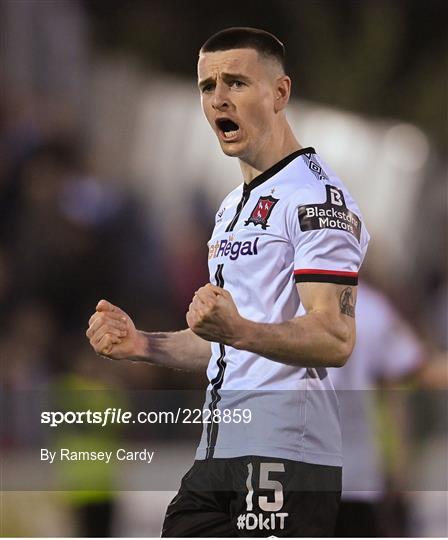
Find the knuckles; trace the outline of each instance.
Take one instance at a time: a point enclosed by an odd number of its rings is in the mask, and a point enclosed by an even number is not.
[[[128,320],[122,320],[123,328],[120,329],[120,337],[116,335],[115,327],[112,319],[108,316],[106,312],[95,311],[90,318],[88,323],[88,327],[85,333],[94,351],[99,354],[110,354],[115,345],[123,343],[121,337],[127,336]],[[102,336],[101,334],[105,329],[106,331]]]
[[[103,323],[107,322],[107,318],[103,312],[100,312],[96,318],[96,321],[98,321],[100,325],[101,324],[105,324]]]

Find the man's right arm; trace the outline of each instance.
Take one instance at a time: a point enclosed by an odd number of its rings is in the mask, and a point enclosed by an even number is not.
[[[205,371],[211,356],[211,343],[194,334],[190,329],[174,332],[161,332],[149,333],[137,330],[131,318],[124,311],[105,300],[101,300],[98,304],[95,312],[89,320],[89,327],[86,333],[91,345],[97,354],[116,360],[122,359],[147,362],[151,364],[177,369],[191,371]]]

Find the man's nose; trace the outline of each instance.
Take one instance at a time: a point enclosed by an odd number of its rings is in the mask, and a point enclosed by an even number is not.
[[[228,90],[224,84],[217,84],[214,91],[212,103],[212,107],[217,110],[224,110],[228,108],[230,104],[230,102],[228,94]]]

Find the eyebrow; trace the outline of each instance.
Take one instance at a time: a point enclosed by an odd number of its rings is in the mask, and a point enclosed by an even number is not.
[[[244,82],[250,82],[251,80],[248,76],[238,73],[233,73],[223,72],[221,75],[222,79],[226,82],[230,80],[234,80],[236,79],[240,80]],[[215,78],[213,77],[209,77],[209,78],[202,80],[198,82],[198,86],[201,90],[203,88],[207,85],[215,82]]]

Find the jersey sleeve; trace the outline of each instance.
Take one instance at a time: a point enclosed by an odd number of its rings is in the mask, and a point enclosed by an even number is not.
[[[358,209],[348,193],[344,192],[341,187],[322,183],[317,186],[299,191],[290,198],[287,214],[289,239],[294,249],[294,277],[296,282],[322,282],[351,285],[358,285],[358,272],[365,255],[369,238]]]

